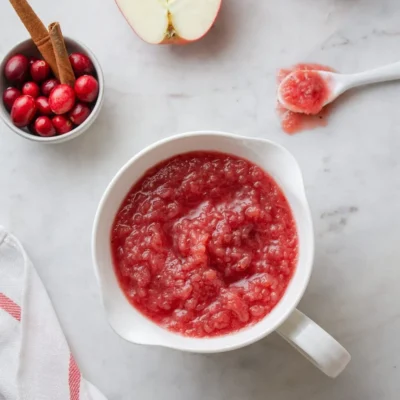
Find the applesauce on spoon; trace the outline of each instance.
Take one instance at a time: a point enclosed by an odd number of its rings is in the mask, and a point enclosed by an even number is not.
[[[111,235],[111,244],[115,270],[121,287],[131,304],[143,314],[162,327],[186,336],[199,337],[216,336],[230,333],[256,323],[268,314],[281,299],[294,272],[298,254],[298,241],[296,227],[289,205],[281,190],[274,180],[259,167],[246,160],[231,155],[212,152],[194,152],[176,156],[153,167],[134,185],[123,202],[115,218]]]

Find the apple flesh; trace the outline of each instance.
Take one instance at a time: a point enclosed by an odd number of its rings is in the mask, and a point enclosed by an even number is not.
[[[180,44],[195,41],[203,37],[211,28],[219,12],[222,0],[115,0],[124,16],[135,32],[145,41],[152,44]]]

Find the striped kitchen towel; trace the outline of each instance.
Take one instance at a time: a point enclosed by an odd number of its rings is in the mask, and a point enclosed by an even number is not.
[[[0,226],[0,399],[9,400],[106,400],[104,396],[92,385],[82,377],[81,373],[71,353],[48,295],[35,269],[18,240]]]

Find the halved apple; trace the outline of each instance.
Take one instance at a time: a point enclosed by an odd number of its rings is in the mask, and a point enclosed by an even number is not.
[[[222,0],[115,0],[118,6],[130,25],[139,36],[148,43],[156,44],[175,43],[182,43],[195,41],[203,37],[209,30],[212,26],[218,14]]]

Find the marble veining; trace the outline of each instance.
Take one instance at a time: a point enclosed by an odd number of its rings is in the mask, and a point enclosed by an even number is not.
[[[293,400],[376,400],[397,400],[399,391],[400,347],[399,269],[400,249],[400,157],[400,82],[378,85],[348,93],[336,105],[327,127],[291,136],[282,133],[275,112],[276,69],[304,61],[315,61],[349,74],[399,60],[400,7],[397,0],[284,0],[272,2],[252,0],[226,0],[216,26],[203,40],[190,46],[173,48],[149,46],[137,38],[123,19],[113,1],[77,0],[52,2],[32,0],[32,4],[47,24],[59,19],[65,33],[84,42],[96,53],[105,72],[106,96],[103,111],[89,132],[74,141],[56,146],[45,146],[25,141],[0,124],[0,223],[13,231],[25,245],[51,297],[68,340],[85,375],[112,400],[138,399]],[[90,249],[90,238],[94,213],[103,190],[121,165],[145,146],[174,133],[201,129],[223,130],[272,139],[286,146],[296,157],[301,165],[315,225],[316,245],[315,267],[309,287],[299,307],[340,341],[352,354],[352,361],[344,373],[334,381],[324,376],[276,335],[241,350],[217,355],[192,355],[164,349],[135,346],[120,339],[106,323],[93,273]],[[1,26],[0,57],[27,35],[7,2],[0,4]],[[85,20],[77,19],[74,9],[92,17]]]

